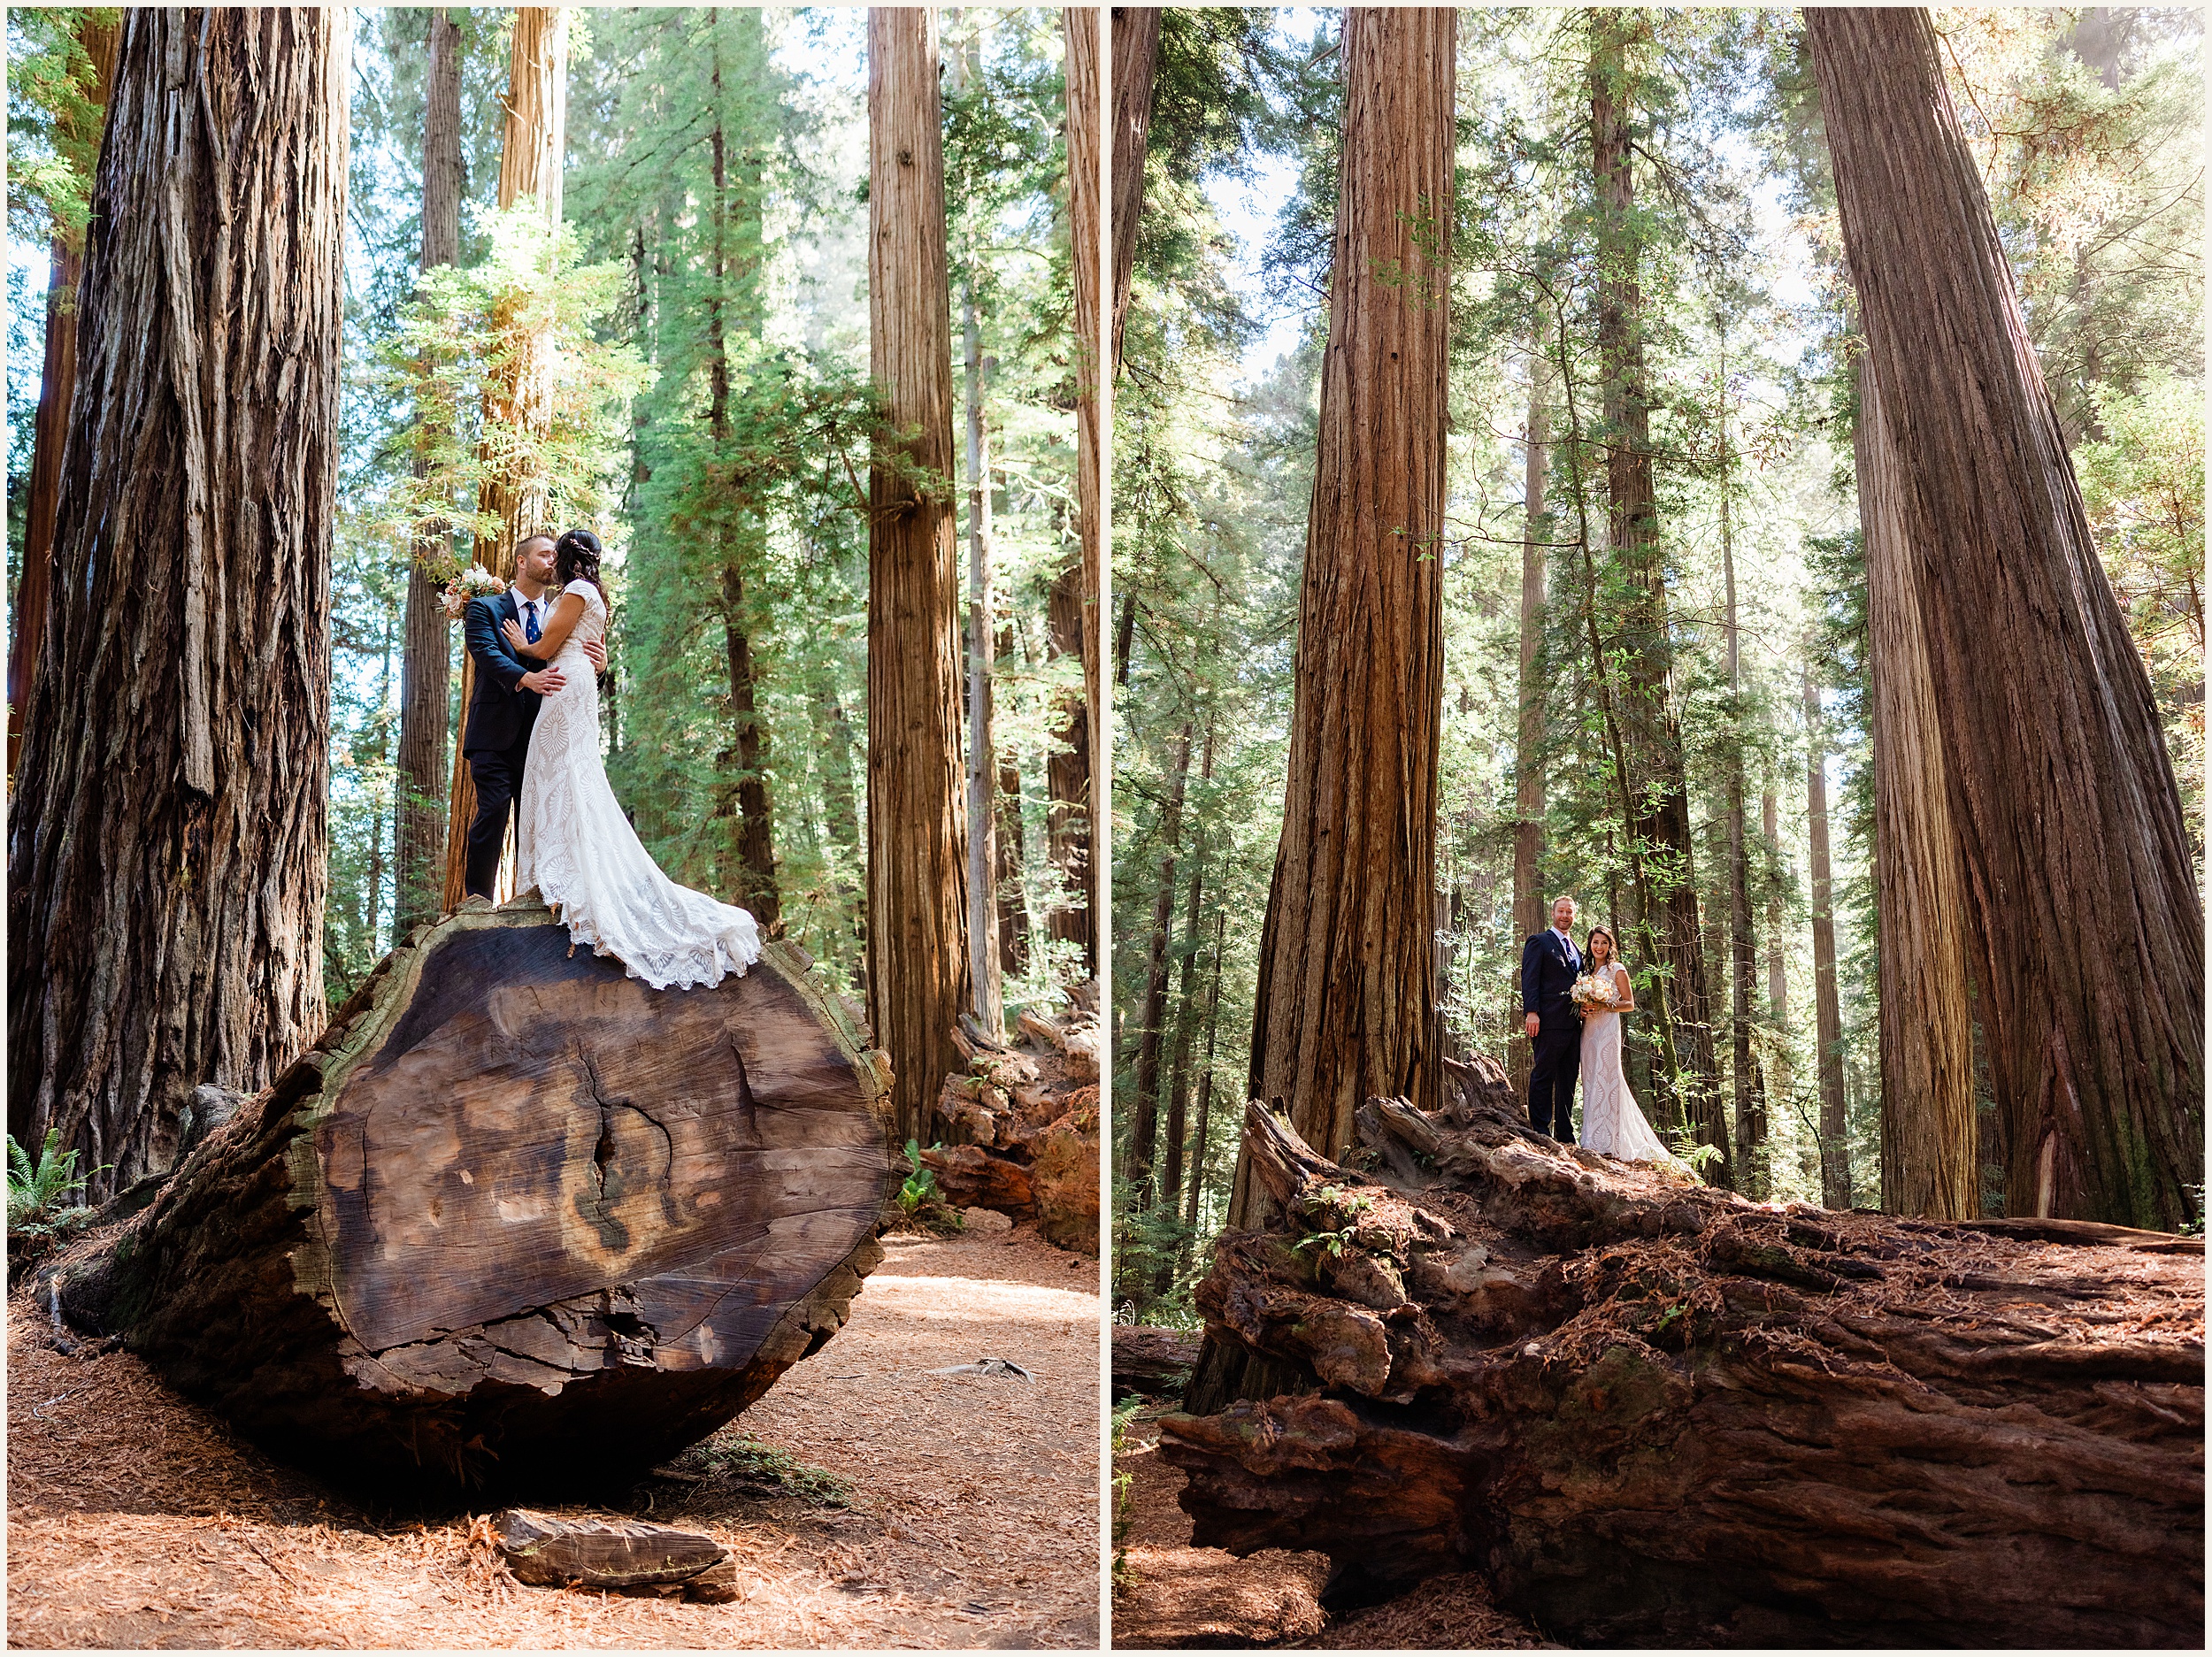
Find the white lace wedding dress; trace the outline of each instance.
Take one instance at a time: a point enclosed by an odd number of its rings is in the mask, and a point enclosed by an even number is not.
[[[657,989],[711,986],[730,972],[742,974],[760,955],[759,929],[749,912],[672,882],[647,853],[611,792],[600,754],[597,685],[583,644],[603,638],[608,612],[594,584],[580,579],[562,592],[583,598],[584,612],[554,658],[566,682],[542,702],[533,730],[518,805],[516,890],[535,888],[569,928],[572,940],[620,962],[629,975]]]
[[[1578,1141],[1584,1147],[1623,1160],[1671,1162],[1676,1161],[1643,1116],[1624,1078],[1622,1019],[1618,1010],[1593,1010],[1586,1013],[1580,1039],[1580,1075],[1583,1091],[1582,1125]],[[1612,968],[1617,994],[1624,998],[1628,990],[1626,970],[1617,964]]]

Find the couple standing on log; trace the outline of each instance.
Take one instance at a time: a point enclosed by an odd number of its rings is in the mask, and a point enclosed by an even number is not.
[[[1573,897],[1562,894],[1552,905],[1553,927],[1525,940],[1520,973],[1525,1028],[1534,1047],[1530,1083],[1531,1125],[1565,1143],[1576,1141],[1571,1109],[1578,1072],[1584,1083],[1582,1147],[1623,1160],[1673,1162],[1674,1159],[1647,1124],[1624,1079],[1621,1015],[1634,1007],[1632,982],[1609,929],[1593,927],[1585,950],[1578,950],[1571,936],[1577,909]]]
[[[490,899],[511,803],[517,812],[517,892],[533,888],[568,926],[572,940],[620,962],[627,973],[656,989],[712,986],[729,972],[741,974],[760,955],[759,930],[749,912],[671,881],[646,851],[611,789],[600,753],[596,675],[604,671],[608,599],[600,578],[601,543],[590,531],[574,528],[558,537],[532,533],[515,546],[513,584],[504,591],[471,600],[465,613],[465,641],[478,673],[465,725],[464,751],[477,788],[477,810],[468,832],[465,885],[468,894]]]

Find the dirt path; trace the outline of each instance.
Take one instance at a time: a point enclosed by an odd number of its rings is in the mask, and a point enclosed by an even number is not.
[[[1125,1580],[1112,1604],[1112,1644],[1116,1649],[1240,1648],[1271,1647],[1332,1650],[1513,1649],[1543,1645],[1535,1630],[1494,1608],[1480,1575],[1463,1573],[1432,1578],[1392,1601],[1333,1617],[1319,1602],[1328,1575],[1327,1557],[1318,1553],[1270,1550],[1240,1560],[1221,1549],[1192,1547],[1192,1522],[1178,1503],[1186,1476],[1158,1456],[1156,1419],[1172,1406],[1141,1408],[1125,1429],[1116,1472],[1128,1475]]]
[[[48,1343],[45,1320],[20,1296],[8,1302],[8,1644],[47,1647],[1092,1647],[1098,1638],[1098,1263],[1051,1247],[1029,1230],[943,1240],[894,1237],[845,1329],[736,1422],[641,1487],[627,1509],[552,1509],[574,1515],[620,1512],[709,1531],[737,1555],[743,1598],[713,1606],[522,1588],[507,1577],[466,1515],[423,1523],[364,1511],[331,1489],[278,1464],[165,1389],[129,1354],[65,1357]],[[1036,1371],[1035,1381],[927,1375],[927,1370],[997,1354]],[[849,1483],[843,1507],[822,1505],[822,1481],[810,1469]]]

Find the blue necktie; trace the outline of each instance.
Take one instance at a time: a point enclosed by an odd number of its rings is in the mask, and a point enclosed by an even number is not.
[[[526,642],[538,643],[542,634],[538,620],[536,604],[533,602],[526,605],[525,631]]]

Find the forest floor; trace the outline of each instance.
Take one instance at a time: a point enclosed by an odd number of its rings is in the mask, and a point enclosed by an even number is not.
[[[1178,1504],[1186,1477],[1157,1454],[1157,1419],[1174,1405],[1141,1408],[1125,1425],[1115,1471],[1127,1476],[1125,1578],[1112,1602],[1112,1645],[1118,1649],[1255,1648],[1356,1650],[1548,1648],[1548,1645],[1531,1626],[1495,1608],[1479,1573],[1460,1573],[1432,1578],[1390,1601],[1333,1616],[1319,1602],[1328,1574],[1327,1558],[1320,1553],[1269,1550],[1241,1560],[1223,1550],[1192,1546],[1192,1521]]]
[[[946,1239],[893,1235],[840,1333],[730,1425],[646,1480],[626,1507],[545,1510],[568,1517],[641,1517],[709,1532],[736,1557],[741,1598],[720,1606],[525,1587],[512,1581],[472,1515],[395,1518],[281,1465],[164,1386],[137,1358],[121,1351],[64,1356],[28,1294],[9,1299],[7,1643],[36,1647],[893,1647],[1090,1648],[1098,1639],[1099,1262],[1053,1247],[1025,1227]],[[1033,1371],[1036,1378],[934,1377],[929,1370],[998,1355]]]

